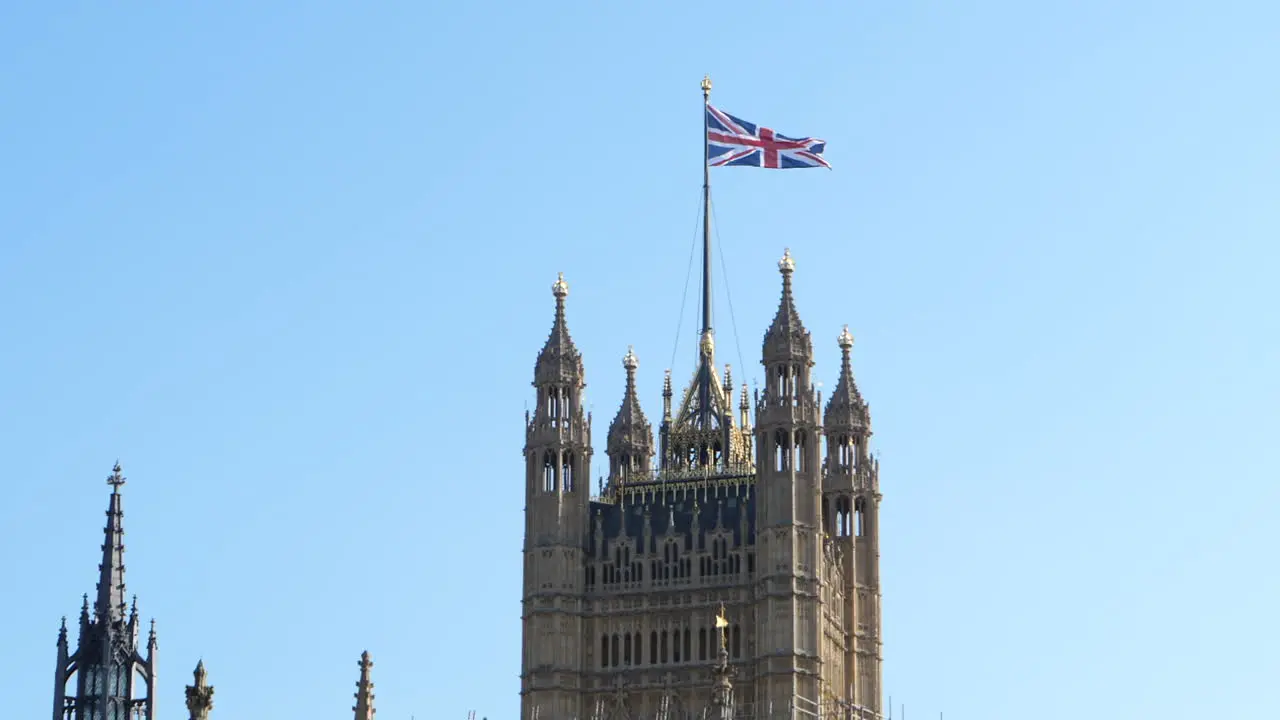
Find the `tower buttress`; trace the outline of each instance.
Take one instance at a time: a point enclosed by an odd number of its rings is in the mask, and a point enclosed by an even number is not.
[[[522,717],[528,720],[536,708],[551,717],[570,717],[581,714],[579,690],[582,684],[582,595],[590,494],[590,416],[583,411],[584,368],[581,357],[570,336],[565,317],[565,302],[569,288],[561,275],[552,287],[556,305],[552,331],[536,361],[534,383],[537,394],[537,409],[526,421],[526,489],[523,604]]]
[[[757,404],[755,430],[757,452],[759,573],[757,578],[758,658],[758,707],[786,708],[797,702],[819,702],[823,624],[821,584],[823,538],[821,533],[819,448],[822,434],[817,397],[809,379],[813,360],[812,341],[795,308],[791,281],[795,262],[787,250],[779,264],[783,287],[779,308],[763,342],[762,361],[766,374],[765,389]]]

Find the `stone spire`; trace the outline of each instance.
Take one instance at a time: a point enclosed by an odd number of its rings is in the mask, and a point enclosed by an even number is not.
[[[812,356],[812,343],[809,333],[804,327],[795,305],[792,290],[792,275],[795,269],[795,263],[787,248],[778,264],[783,283],[781,300],[775,317],[765,336],[763,344],[763,361],[766,365],[772,361],[798,359],[809,361]]]
[[[638,399],[635,377],[639,361],[630,347],[622,360],[626,375],[626,385],[620,409],[610,425],[608,433],[607,448],[611,466],[610,471],[611,479],[632,474],[637,471],[647,473],[654,450],[652,428],[644,414]]]
[[[552,287],[556,303],[555,317],[549,338],[538,356],[535,367],[535,384],[564,383],[581,385],[584,374],[582,359],[570,336],[565,317],[565,302],[569,288],[561,272]]]
[[[374,720],[375,713],[374,702],[375,696],[373,692],[374,685],[371,679],[371,670],[373,666],[369,653],[366,651],[362,653],[359,665],[361,671],[360,678],[357,683],[356,704],[353,708],[355,720]]]
[[[207,684],[207,675],[201,659],[194,670],[194,684],[186,687],[186,703],[189,713],[190,720],[208,720],[213,704],[214,687]]]
[[[77,717],[137,717],[141,720],[155,720],[156,666],[154,633],[149,637],[146,656],[141,655],[138,644],[139,624],[136,597],[131,611],[126,601],[124,570],[123,514],[121,488],[126,483],[118,461],[107,480],[112,487],[108,508],[95,599],[91,607],[88,594],[84,595],[79,621],[79,635],[75,651],[71,650],[65,629],[59,631],[57,668],[55,675],[53,720],[66,720],[69,707]],[[93,678],[127,678],[130,682],[88,682]],[[73,678],[78,678],[68,694]]]
[[[825,410],[824,424],[828,429],[870,430],[870,420],[868,408],[858,389],[853,376],[851,361],[851,350],[855,340],[846,325],[837,340],[842,352],[842,365],[839,378]]]
[[[107,481],[113,488],[109,503],[101,563],[99,567],[100,574],[97,586],[97,600],[94,608],[95,616],[99,621],[112,622],[125,619],[127,607],[125,600],[123,521],[120,489],[125,483],[121,467],[117,461]]]

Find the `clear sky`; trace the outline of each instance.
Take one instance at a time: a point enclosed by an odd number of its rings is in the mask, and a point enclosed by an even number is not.
[[[756,382],[761,338],[778,302],[777,260],[786,246],[795,254],[797,304],[819,350],[816,378],[833,386],[842,324],[856,335],[855,374],[872,406],[885,495],[882,530],[887,693],[914,718],[1251,718],[1275,715],[1277,572],[1280,169],[1280,5],[1261,1],[855,2],[817,3],[30,3],[0,8],[0,442],[8,479],[0,512],[0,664],[6,717],[49,718],[57,625],[94,586],[112,461],[125,464],[128,585],[161,634],[161,720],[185,717],[181,690],[201,657],[217,690],[214,718],[349,718],[360,651],[373,653],[380,720],[517,716],[524,420],[534,359],[551,325],[555,272],[569,280],[569,326],[585,357],[600,472],[606,428],[623,392],[622,355],[634,343],[648,417],[658,418],[663,368],[683,382],[693,368],[696,278],[677,334],[700,196],[701,75],[714,79],[713,103],[754,123],[826,139],[833,171],[716,170],[713,180],[718,235],[716,299],[719,357]]]

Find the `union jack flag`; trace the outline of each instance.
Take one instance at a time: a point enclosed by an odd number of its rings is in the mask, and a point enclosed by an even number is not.
[[[825,141],[812,138],[791,138],[732,116],[707,104],[707,130],[708,161],[711,166],[747,166],[779,169],[825,167],[830,169],[829,163],[821,156],[825,148]]]

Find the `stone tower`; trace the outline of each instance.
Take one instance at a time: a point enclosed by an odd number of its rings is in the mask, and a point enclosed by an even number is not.
[[[853,338],[846,326],[838,338],[842,356],[840,376],[827,406],[824,419],[827,436],[823,497],[823,526],[827,535],[833,538],[842,558],[843,592],[846,605],[844,615],[850,619],[850,640],[844,652],[845,682],[858,703],[869,705],[881,697],[880,587],[879,581],[878,516],[880,497],[878,486],[878,462],[871,458],[868,447],[872,431],[869,410],[854,381],[851,359]]]
[[[782,293],[778,311],[764,338],[762,358],[766,380],[756,404],[757,533],[755,538],[760,564],[755,580],[757,698],[763,708],[784,708],[799,699],[817,703],[824,680],[821,638],[828,632],[823,625],[821,587],[828,578],[823,565],[823,544],[819,515],[821,488],[819,449],[822,430],[819,418],[819,403],[809,375],[814,364],[812,342],[796,311],[791,285],[794,263],[788,250],[779,263],[782,279]]]
[[[622,403],[608,430],[609,476],[597,498],[587,497],[591,420],[582,414],[583,362],[568,335],[563,312],[568,289],[562,278],[553,286],[557,316],[535,368],[538,409],[527,420],[522,720],[569,720],[728,718],[875,718],[881,711],[878,545],[878,465],[869,452],[870,414],[853,381],[847,328],[838,341],[843,354],[840,378],[824,414],[813,384],[814,346],[797,310],[793,289],[794,260],[788,251],[779,263],[783,288],[777,312],[765,335],[761,354],[766,380],[752,404],[744,384],[737,404],[730,367],[718,372],[706,298],[695,369],[678,401],[667,370],[657,447],[636,384],[637,355],[629,349],[621,362],[627,378]]]
[[[533,384],[536,389],[537,407],[526,419],[525,459],[526,463],[526,519],[524,548],[522,714],[527,718],[538,707],[543,717],[577,717],[581,714],[583,638],[583,572],[590,496],[588,470],[591,458],[590,416],[583,412],[582,394],[585,387],[584,366],[567,328],[565,305],[569,288],[562,275],[554,284],[555,314],[550,336],[537,359]]]
[[[157,640],[153,620],[143,656],[139,642],[140,627],[136,599],[131,609],[125,600],[123,521],[121,488],[126,482],[117,463],[107,481],[111,486],[96,598],[91,611],[87,594],[80,613],[77,647],[73,653],[70,649],[65,617],[58,635],[52,720],[132,720],[139,716],[145,720],[157,720],[155,704]]]

